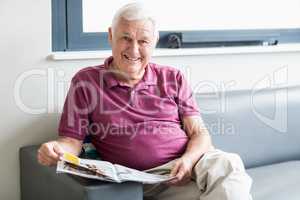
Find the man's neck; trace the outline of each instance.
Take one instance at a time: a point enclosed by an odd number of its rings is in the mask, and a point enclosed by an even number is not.
[[[142,69],[144,70],[140,72],[135,74],[128,74],[124,72],[120,72],[118,68],[112,65],[114,64],[112,62],[109,67],[117,73],[114,73],[116,79],[123,84],[130,87],[134,87],[143,77],[145,72],[145,69]]]
[[[134,87],[141,79],[142,78],[138,79],[125,79],[127,80],[120,78],[117,77],[119,81],[120,82],[125,85],[130,87]]]

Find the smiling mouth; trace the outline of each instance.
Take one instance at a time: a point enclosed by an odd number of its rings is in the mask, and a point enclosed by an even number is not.
[[[123,56],[128,60],[132,62],[135,62],[140,60],[140,57],[136,58],[132,58],[126,55]]]

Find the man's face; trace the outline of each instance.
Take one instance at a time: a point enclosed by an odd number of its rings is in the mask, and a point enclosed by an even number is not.
[[[156,38],[154,32],[154,28],[152,22],[148,20],[144,21],[140,20],[135,21],[131,21],[120,19],[116,26],[114,30],[109,29],[109,40],[111,44],[112,48],[113,62],[113,66],[121,72],[123,72],[131,78],[133,78],[143,72],[146,66],[150,60],[152,53],[156,43]]]

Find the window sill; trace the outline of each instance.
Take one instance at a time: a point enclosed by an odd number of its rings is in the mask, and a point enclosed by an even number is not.
[[[300,52],[300,44],[281,44],[283,45],[269,46],[236,47],[210,48],[201,48],[179,49],[156,49],[153,54],[153,57],[161,57],[182,56],[186,56],[207,55],[238,54],[261,53],[271,53],[294,52]],[[111,54],[111,50],[107,50],[103,51],[80,51],[58,52],[53,52],[49,57],[53,60],[75,60],[98,59],[103,59],[109,57]]]

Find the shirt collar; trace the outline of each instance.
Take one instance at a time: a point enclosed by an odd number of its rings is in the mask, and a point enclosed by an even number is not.
[[[113,59],[112,55],[111,57],[107,58],[104,63],[104,67],[105,69],[103,77],[106,84],[109,88],[111,88],[118,85],[119,83],[115,78],[113,74],[113,70],[111,70],[109,66]]]
[[[137,87],[140,88],[144,88],[144,86],[155,85],[157,84],[157,76],[154,70],[153,69],[153,63],[150,63],[146,66],[145,71],[145,72],[142,79],[137,83]],[[110,88],[120,85],[123,85],[115,78],[114,74],[114,70],[110,69],[110,65],[113,60],[113,59],[112,55],[111,57],[107,58],[104,63],[105,72],[104,76],[104,80],[107,86]]]

